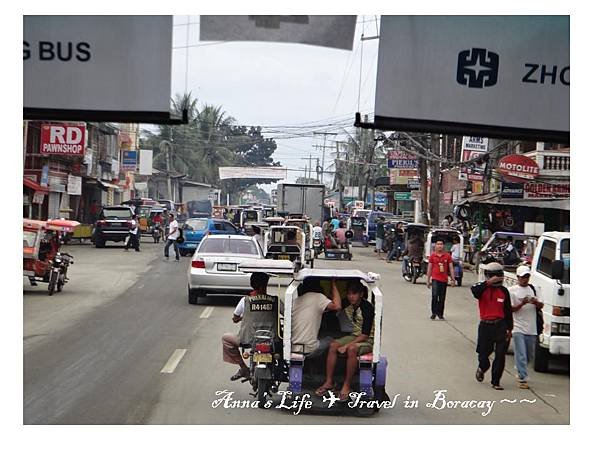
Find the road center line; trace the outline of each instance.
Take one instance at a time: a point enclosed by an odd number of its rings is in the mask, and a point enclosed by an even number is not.
[[[210,316],[214,309],[213,305],[208,307],[204,308],[204,309],[200,315],[199,318],[202,319],[206,319]]]
[[[187,349],[175,349],[173,353],[165,365],[159,373],[173,373],[181,360],[187,351]]]

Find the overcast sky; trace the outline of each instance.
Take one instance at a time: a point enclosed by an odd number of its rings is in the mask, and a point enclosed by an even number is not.
[[[361,35],[374,36],[378,34],[379,16],[358,16],[353,50],[349,51],[301,44],[254,42],[232,42],[218,43],[199,41],[199,16],[174,16],[172,94],[183,93],[186,89],[186,44],[189,45],[187,59],[187,89],[202,103],[219,105],[240,124],[269,126],[304,124],[308,122],[333,123],[346,119],[350,125],[357,109],[361,53]],[[277,140],[278,147],[273,158],[290,169],[303,169],[309,162],[300,158],[322,156],[322,152],[313,148],[312,144],[322,144],[323,136]],[[374,105],[378,39],[363,42],[360,112],[372,115]],[[345,139],[344,135],[328,136],[328,145],[336,145],[333,141]],[[288,181],[294,181],[302,172],[289,172]],[[325,161],[330,164],[334,159],[328,154]]]

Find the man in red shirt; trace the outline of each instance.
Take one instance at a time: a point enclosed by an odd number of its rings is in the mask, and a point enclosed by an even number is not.
[[[446,292],[448,281],[448,275],[451,279],[452,287],[455,284],[453,264],[451,255],[444,251],[444,240],[438,240],[435,244],[434,253],[431,254],[428,261],[427,280],[427,287],[432,289],[431,315],[430,319],[435,321],[436,315],[440,320],[444,320],[444,312]]]
[[[491,384],[494,389],[503,390],[500,381],[505,365],[505,355],[511,335],[513,326],[512,306],[509,292],[503,285],[503,266],[498,263],[489,263],[484,271],[486,280],[472,286],[471,291],[478,302],[480,317],[476,350],[479,362],[476,374],[477,381],[482,382],[486,371],[490,368],[489,356],[495,352],[492,368],[492,375]]]

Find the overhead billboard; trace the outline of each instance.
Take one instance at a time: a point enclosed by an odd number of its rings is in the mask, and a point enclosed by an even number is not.
[[[245,15],[217,16],[205,15],[200,17],[200,41],[260,41],[300,43],[348,50],[352,50],[356,25],[356,16],[348,15],[251,15]]]
[[[259,167],[219,167],[219,176],[221,180],[230,179],[269,179],[278,180],[287,178],[287,169],[284,167],[274,167],[263,166]]]
[[[24,16],[23,41],[23,95],[24,119],[168,123],[173,121],[170,111],[171,85],[172,16],[99,16]]]
[[[506,138],[551,141],[569,141],[570,29],[569,16],[383,16],[381,20],[376,92],[374,128],[388,130],[420,131]]]
[[[465,162],[479,158],[483,155],[488,152],[488,138],[485,138],[473,136],[463,136],[461,152],[461,162]],[[458,175],[459,180],[474,181],[483,181],[485,166],[485,162],[478,160],[478,161],[469,166],[462,166]]]

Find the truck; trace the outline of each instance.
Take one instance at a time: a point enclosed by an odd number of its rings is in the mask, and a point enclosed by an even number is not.
[[[570,232],[545,232],[538,238],[531,264],[531,273],[529,283],[535,288],[537,298],[545,304],[542,310],[544,324],[542,333],[537,337],[534,362],[534,369],[538,372],[547,372],[550,359],[563,355],[570,355]],[[517,283],[516,273],[504,271],[504,286],[509,287]],[[488,265],[480,264],[478,273],[480,281],[484,279],[484,271]]]
[[[322,184],[307,184],[281,183],[277,185],[277,206],[279,211],[284,211],[288,214],[301,214],[309,217],[311,222],[323,220],[323,214],[325,191],[325,186]]]

